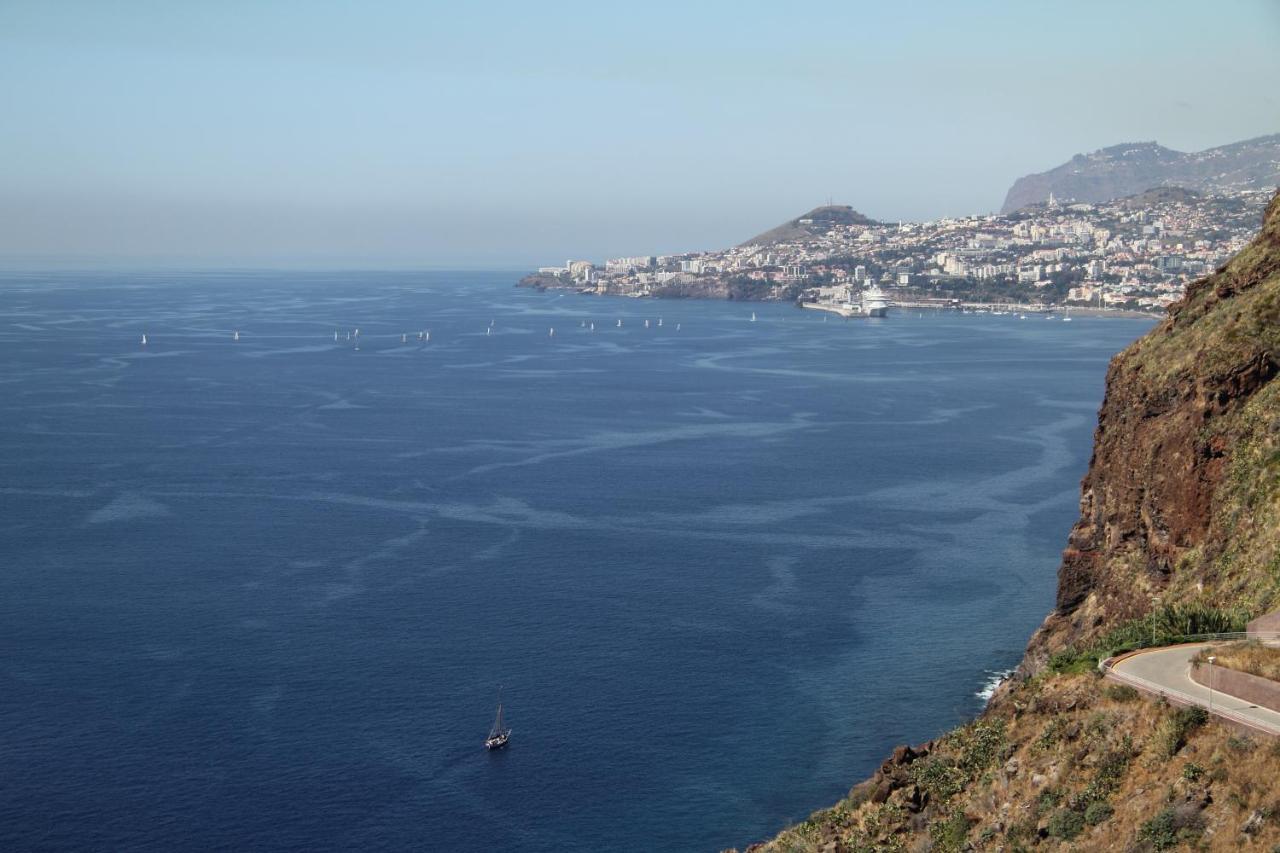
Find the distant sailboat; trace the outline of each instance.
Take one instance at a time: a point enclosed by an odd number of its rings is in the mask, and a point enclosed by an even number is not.
[[[334,341],[338,343],[339,337],[339,332],[335,329],[334,336]]]
[[[620,328],[624,325],[622,319],[618,319],[616,325],[619,329]]]
[[[491,320],[489,326],[492,327],[495,325],[496,320],[492,319]]]
[[[591,322],[589,328],[590,331],[594,332],[595,329],[594,322]]]
[[[755,312],[753,310],[751,317],[750,322],[754,322],[753,323],[757,321],[757,317]]]
[[[424,342],[430,342],[431,333],[428,329],[424,333]]]
[[[147,343],[147,337],[145,333],[144,333],[141,338],[141,345],[146,347]]]
[[[234,332],[233,337],[233,341],[234,341],[238,342],[240,339],[240,335],[238,331],[238,330]]]
[[[648,319],[647,318],[644,322],[644,326],[645,328],[649,328],[650,327],[650,323]]]
[[[497,709],[495,721],[485,742],[486,749],[495,750],[507,746],[512,729],[505,728],[501,698],[501,686],[499,689]]]
[[[552,326],[549,330],[549,337],[554,337],[555,333],[555,329]]]
[[[402,344],[408,343],[407,342],[407,333],[402,333]]]
[[[657,327],[662,327],[663,325],[663,319],[659,318],[657,322]]]
[[[681,329],[681,324],[677,322],[676,331],[680,331]]]
[[[493,327],[487,327],[486,330],[486,336],[491,336],[492,328]]]

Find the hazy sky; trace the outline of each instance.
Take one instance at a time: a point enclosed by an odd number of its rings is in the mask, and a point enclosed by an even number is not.
[[[68,263],[344,266],[515,266],[618,255],[705,249],[736,243],[830,198],[881,219],[913,219],[996,210],[1013,179],[1111,143],[1152,139],[1185,151],[1280,131],[1280,0],[1013,0],[810,0],[806,2],[484,3],[185,0],[0,1],[0,264]]]

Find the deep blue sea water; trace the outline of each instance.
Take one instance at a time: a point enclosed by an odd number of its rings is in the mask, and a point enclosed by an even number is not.
[[[883,321],[842,322],[784,305],[628,300],[514,290],[510,273],[3,275],[0,288],[0,850],[369,849],[562,851],[713,850],[761,839],[842,795],[897,743],[923,741],[977,712],[989,673],[1011,666],[1052,601],[1058,557],[1074,515],[1108,358],[1150,325],[1139,320],[898,313]],[[501,683],[513,736],[509,750],[491,755],[482,748]]]

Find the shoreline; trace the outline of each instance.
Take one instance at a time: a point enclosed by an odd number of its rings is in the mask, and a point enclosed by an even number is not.
[[[533,274],[518,280],[515,286],[544,292],[549,291],[587,296],[676,301],[692,300],[726,302],[790,303],[802,309],[823,311],[849,319],[870,319],[859,312],[834,303],[807,302],[783,298],[737,299],[732,296],[712,295],[706,292],[654,293],[617,293],[601,292],[590,287],[570,285],[552,277]],[[987,302],[955,302],[904,298],[900,301],[891,301],[889,307],[891,317],[893,309],[924,310],[940,312],[955,311],[966,313],[1000,311],[1025,314],[1056,314],[1106,318],[1145,318],[1157,320],[1165,316],[1165,311],[1147,311],[1130,308],[1101,308],[1093,306],[1080,306]]]

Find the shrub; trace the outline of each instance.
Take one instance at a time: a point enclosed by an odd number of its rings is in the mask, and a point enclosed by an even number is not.
[[[1227,747],[1233,751],[1243,753],[1251,753],[1256,745],[1254,741],[1247,736],[1240,736],[1234,735],[1229,737],[1226,743]]]
[[[1139,839],[1148,842],[1155,850],[1160,851],[1172,848],[1178,843],[1177,831],[1174,827],[1173,808],[1165,808],[1154,817],[1142,825],[1139,831]]]
[[[945,820],[935,822],[930,825],[929,832],[934,845],[933,849],[945,853],[957,853],[964,849],[966,840],[970,829],[970,823],[966,815],[961,811],[957,810]]]
[[[1038,737],[1033,748],[1037,751],[1047,751],[1054,745],[1059,742],[1066,725],[1065,721],[1061,717],[1056,717],[1051,720]]]
[[[1154,736],[1154,746],[1159,757],[1168,758],[1174,756],[1185,744],[1189,733],[1204,724],[1208,718],[1207,711],[1198,707],[1178,708],[1158,726]]]
[[[1137,690],[1129,685],[1117,684],[1112,684],[1103,689],[1104,695],[1109,699],[1119,702],[1128,702],[1136,700],[1139,695]]]
[[[1062,800],[1061,793],[1054,789],[1050,788],[1043,791],[1038,798],[1036,810],[1038,814],[1043,814],[1058,806]]]
[[[949,740],[955,745],[959,754],[958,764],[971,781],[992,764],[999,756],[1006,743],[1005,732],[1005,722],[1001,720],[980,720],[959,730]]]
[[[1120,749],[1106,753],[1100,759],[1093,779],[1086,785],[1084,789],[1072,797],[1070,805],[1075,810],[1087,812],[1088,807],[1094,804],[1102,804],[1118,789],[1121,781],[1127,771],[1131,756],[1131,744],[1125,742]]]
[[[1085,816],[1079,812],[1067,809],[1060,809],[1051,816],[1047,824],[1047,832],[1052,837],[1068,840],[1073,839],[1082,832],[1085,826]]]
[[[1171,849],[1184,840],[1192,840],[1202,832],[1204,827],[1204,820],[1195,806],[1188,804],[1180,807],[1166,807],[1150,820],[1143,824],[1139,832],[1139,839],[1148,842],[1157,851]]]
[[[1092,802],[1085,810],[1084,815],[1084,820],[1091,825],[1098,825],[1109,819],[1114,814],[1114,810],[1106,801]]]
[[[940,757],[931,757],[914,762],[910,767],[909,775],[912,782],[927,792],[940,802],[945,802],[963,790],[966,780],[964,772],[950,758]]]
[[[1205,772],[1204,768],[1193,762],[1188,762],[1183,768],[1182,775],[1185,780],[1194,782],[1203,776]]]
[[[1081,651],[1070,646],[1051,655],[1047,663],[1048,669],[1052,672],[1060,674],[1080,674],[1092,671],[1096,668],[1100,659],[1095,650],[1089,649]]]

